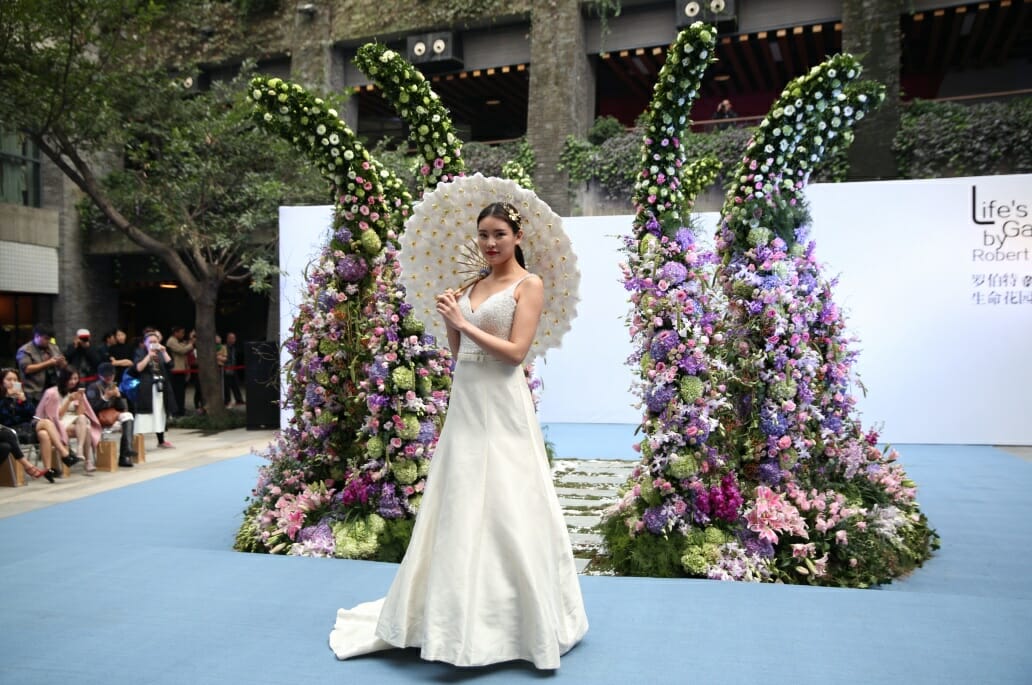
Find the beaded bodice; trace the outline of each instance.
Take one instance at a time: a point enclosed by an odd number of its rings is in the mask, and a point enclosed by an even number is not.
[[[489,296],[473,311],[468,294],[473,288],[467,289],[460,299],[459,305],[464,317],[478,328],[492,335],[508,340],[510,335],[517,302],[513,295],[517,286],[532,274],[527,274],[500,291]],[[475,356],[484,354],[480,347],[473,341],[462,335],[460,341],[459,354]]]

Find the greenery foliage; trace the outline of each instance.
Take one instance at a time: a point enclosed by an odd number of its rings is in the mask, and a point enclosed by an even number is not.
[[[1032,96],[1003,101],[969,105],[949,102],[913,101],[902,112],[900,128],[894,142],[900,176],[904,178],[925,178],[1027,173],[1032,172]]]

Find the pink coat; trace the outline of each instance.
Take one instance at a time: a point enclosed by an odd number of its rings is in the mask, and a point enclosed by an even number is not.
[[[65,428],[60,421],[59,408],[63,398],[56,387],[51,387],[44,392],[36,411],[36,417],[49,419],[54,423],[64,444],[68,445],[68,438]],[[90,434],[93,447],[97,448],[101,439],[102,428],[92,407],[83,398],[82,402],[85,406],[84,414],[90,422]]]

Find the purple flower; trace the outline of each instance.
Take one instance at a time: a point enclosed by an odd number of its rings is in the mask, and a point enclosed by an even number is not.
[[[681,359],[678,365],[684,372],[690,375],[696,375],[701,371],[704,366],[704,361],[692,355],[688,355]]]
[[[425,445],[431,443],[435,437],[437,433],[435,424],[431,421],[422,421],[420,424],[420,429],[416,441]]]
[[[665,361],[671,351],[678,346],[678,338],[676,333],[671,330],[663,330],[653,337],[650,347],[650,354],[654,361]]]
[[[642,519],[647,530],[652,533],[657,535],[662,534],[667,523],[668,517],[662,506],[651,507],[644,512]]]
[[[769,461],[762,463],[759,467],[759,479],[765,484],[773,486],[779,484],[782,478],[782,472],[779,464],[775,461]]]
[[[788,428],[787,418],[783,413],[769,410],[764,410],[761,414],[760,422],[761,428],[766,435],[774,437],[779,437],[784,435]]]
[[[383,517],[387,519],[396,519],[405,517],[405,510],[396,494],[395,485],[386,482],[382,487],[378,509],[378,513]]]
[[[352,238],[352,234],[350,230],[345,227],[340,227],[335,231],[334,238],[342,243],[349,243]]]
[[[841,431],[843,424],[842,419],[836,416],[829,416],[824,422],[824,426],[830,431],[837,434]]]
[[[680,284],[686,280],[688,276],[688,270],[683,264],[676,262],[668,262],[661,268],[661,277],[665,279],[674,285]]]
[[[766,558],[770,558],[774,556],[774,548],[771,542],[759,538],[757,534],[751,531],[746,530],[739,536],[745,548],[748,553]]]
[[[649,411],[658,414],[663,412],[673,399],[676,393],[675,389],[671,386],[667,385],[659,385],[646,394],[646,403]]]
[[[661,226],[658,220],[652,215],[646,223],[645,227],[648,232],[657,237],[661,236]]]
[[[678,229],[675,235],[675,239],[683,251],[687,251],[694,245],[695,241],[693,232],[688,227],[683,227]]]
[[[368,271],[367,265],[364,259],[357,255],[348,254],[340,259],[336,266],[336,274],[343,280],[347,282],[358,282],[365,276]]]
[[[371,380],[378,382],[386,379],[388,371],[386,362],[381,355],[377,355],[369,365],[367,370],[367,374]]]

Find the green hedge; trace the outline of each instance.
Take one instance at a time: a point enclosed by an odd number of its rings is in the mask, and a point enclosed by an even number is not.
[[[1023,173],[1032,172],[1032,98],[1025,97],[1004,101],[969,105],[947,102],[914,101],[904,109],[894,143],[901,178],[925,178]]]

